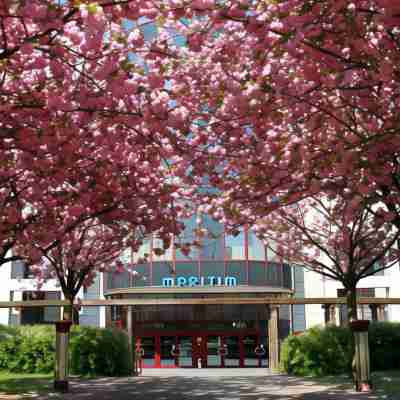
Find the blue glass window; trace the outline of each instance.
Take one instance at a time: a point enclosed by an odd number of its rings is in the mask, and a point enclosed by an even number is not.
[[[139,264],[135,265],[133,269],[132,280],[132,286],[137,287],[147,286],[151,285],[150,266],[150,264],[145,263],[147,264]]]
[[[249,265],[249,284],[252,285],[260,285],[258,286],[267,285],[266,266],[265,262],[250,262]]]
[[[184,231],[182,233],[179,237],[175,239],[175,242],[181,244],[189,243],[193,243],[196,239],[196,228],[197,230],[196,216],[193,217],[184,221],[185,227]],[[198,259],[199,250],[197,246],[192,246],[189,253],[187,255],[178,248],[176,250],[176,260],[182,260],[192,261]]]
[[[245,245],[244,232],[242,231],[236,236],[230,235],[226,235],[225,240],[225,245],[227,249],[226,251],[232,260],[244,260],[245,258]]]
[[[222,261],[217,262],[219,261],[214,262],[210,261],[202,261],[201,266],[201,276],[208,277],[212,276],[219,277],[224,277],[225,275],[225,269],[224,262]]]
[[[204,230],[204,236],[201,240],[202,245],[199,249],[201,259],[210,260],[224,260],[224,247],[223,249],[224,239],[223,234],[224,232],[223,225],[218,222],[207,216],[203,216],[202,221],[202,227]]]
[[[250,232],[249,232],[248,236],[249,250],[249,259],[254,260],[265,260],[265,257],[266,253],[264,244],[261,240],[256,237],[254,233]]]
[[[174,271],[172,261],[170,262],[157,262],[153,263],[153,285],[156,286],[162,286],[162,279],[166,277],[169,277],[174,276]]]
[[[246,272],[246,263],[243,261],[228,261],[227,264],[227,276],[232,276],[237,278],[238,285],[242,285],[247,284],[246,277],[247,279]]]

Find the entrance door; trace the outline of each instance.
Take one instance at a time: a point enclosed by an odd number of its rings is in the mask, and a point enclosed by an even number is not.
[[[231,367],[259,367],[267,365],[267,353],[258,334],[239,335],[233,332],[225,334],[221,332],[211,334],[207,333],[194,334],[190,332],[180,335],[174,332],[171,332],[164,335],[144,336],[138,338],[138,342],[143,350],[143,367],[168,368],[174,367],[189,368],[208,368]]]
[[[258,367],[260,363],[260,352],[258,346],[258,337],[255,335],[248,335],[243,337],[244,357],[244,366],[247,367]]]
[[[192,337],[192,364],[194,368],[203,368],[207,367],[207,337],[202,335],[196,335]]]
[[[226,336],[225,339],[225,345],[226,353],[224,357],[224,366],[227,367],[239,367],[241,363],[241,358],[240,343],[239,336]]]
[[[223,359],[221,349],[223,349],[223,341],[221,336],[208,336],[206,337],[207,343],[207,367],[219,367],[223,366],[223,362],[222,361]]]
[[[176,344],[175,341],[175,336],[160,336],[160,367],[162,368],[171,367],[175,367],[176,358],[175,355]]]
[[[156,367],[156,337],[152,336],[154,337],[144,337],[140,338],[140,345],[143,351],[142,361],[143,365],[143,367]]]
[[[178,354],[177,359],[178,357],[177,365],[180,367],[193,367],[192,352],[192,336],[179,336],[178,339]]]

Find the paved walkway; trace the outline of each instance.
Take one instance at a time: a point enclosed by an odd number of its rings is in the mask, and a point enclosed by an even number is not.
[[[66,400],[301,400],[376,400],[376,396],[345,391],[335,386],[327,387],[293,377],[282,375],[270,375],[266,369],[203,369],[155,370],[145,369],[143,376],[128,378],[106,378],[72,382],[71,393],[61,396]],[[35,397],[42,400],[55,399],[54,395]]]

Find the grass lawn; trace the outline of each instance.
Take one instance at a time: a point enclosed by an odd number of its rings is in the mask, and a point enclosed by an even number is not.
[[[400,400],[400,370],[390,370],[388,371],[381,371],[372,373],[372,380],[374,389],[374,393],[377,394],[379,399],[384,400]],[[313,378],[312,380],[322,384],[333,385],[339,385],[345,389],[352,389],[352,384],[350,378],[346,376],[326,376],[328,377],[317,378]]]
[[[382,399],[395,400],[400,399],[400,369],[395,371],[385,371],[377,372],[373,373],[372,378],[376,393],[380,395]]]
[[[0,394],[18,394],[39,393],[41,394],[46,393],[52,389],[53,374],[17,374],[2,372],[0,372]]]

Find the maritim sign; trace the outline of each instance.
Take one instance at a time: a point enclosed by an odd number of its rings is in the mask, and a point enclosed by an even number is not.
[[[179,276],[175,278],[173,277],[166,277],[162,278],[162,286],[165,287],[176,287],[174,286],[182,287],[211,286],[228,286],[233,287],[237,286],[237,278],[232,276],[222,277],[215,276],[201,277],[193,276],[187,277]]]

